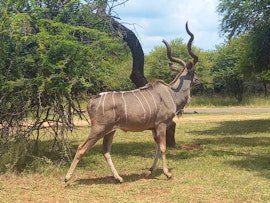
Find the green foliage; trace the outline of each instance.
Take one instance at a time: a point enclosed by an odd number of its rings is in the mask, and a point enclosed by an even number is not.
[[[269,22],[270,18],[269,2],[265,1],[258,1],[248,0],[242,1],[244,0],[225,1],[219,0],[218,11],[223,17],[221,23],[221,28],[222,32],[229,35],[229,37],[236,36],[242,33],[245,33],[253,30],[255,31],[258,27],[267,26]]]
[[[31,154],[29,153],[30,149],[26,141],[27,140],[22,139],[14,142],[10,142],[4,146],[5,147],[1,149],[0,154],[1,161],[0,172],[4,172],[10,170],[10,171],[14,171],[15,170],[19,172],[25,168],[26,168],[28,164],[32,161],[32,158],[27,155]]]
[[[215,51],[210,51],[212,52],[206,51],[204,51],[200,49],[196,49],[195,47],[195,52],[198,56],[199,57],[199,61],[196,65],[195,69],[197,74],[199,78],[200,83],[194,87],[193,86],[192,92],[198,94],[205,94],[209,95],[213,94],[214,88],[213,81],[212,68],[214,64],[214,59],[216,55]]]
[[[213,69],[214,79],[215,91],[220,92],[228,93],[234,96],[239,102],[243,100],[241,95],[245,92],[250,93],[251,85],[256,86],[263,86],[264,95],[267,96],[267,85],[270,81],[269,74],[269,69],[263,67],[261,63],[255,63],[258,57],[256,51],[254,51],[254,45],[253,38],[249,35],[242,35],[238,37],[228,40],[224,45],[217,47],[217,56],[215,57]],[[263,91],[257,91],[258,94]]]
[[[214,62],[214,66],[212,67],[213,81],[215,87],[215,91],[220,93],[224,92],[235,97],[239,103],[240,102],[241,102],[243,98],[244,89],[243,84],[243,78],[237,68],[237,64],[241,56],[238,53],[241,48],[240,44],[238,40],[230,40],[227,45],[219,47],[217,53],[216,58]]]
[[[267,73],[270,69],[270,30],[269,26],[270,20],[270,15],[269,2],[265,1],[254,1],[250,0],[246,1],[240,0],[236,0],[234,1],[220,1],[218,7],[218,11],[223,17],[221,23],[221,31],[226,34],[231,38],[235,36],[240,36],[240,38],[244,39],[240,45],[243,51],[240,60],[242,60],[239,64],[241,67],[241,71],[246,75],[251,76],[255,74],[257,79],[265,83],[269,83],[270,79]],[[265,79],[261,80],[262,76]]]
[[[118,91],[128,90],[136,88],[135,87],[135,86],[131,81],[129,78],[130,76],[132,64],[132,59],[133,61],[131,54],[128,54],[124,59],[124,60],[116,64],[115,69],[116,67],[115,71],[110,74],[110,77],[107,77],[106,83],[109,90]]]
[[[54,148],[55,140],[44,140],[45,135],[41,140],[25,139],[15,139],[10,141],[4,145],[2,147],[0,151],[0,159],[1,163],[0,168],[0,173],[7,172],[12,172],[35,171],[44,173],[50,166],[54,167],[62,165],[68,162],[68,158],[69,154],[63,155],[68,151],[63,150],[59,150],[59,148],[55,147]]]
[[[47,0],[37,1],[19,0],[15,1],[0,1],[0,43],[1,47],[0,54],[0,126],[1,132],[0,144],[4,145],[13,139],[27,139],[34,131],[38,132],[35,136],[39,139],[39,130],[48,125],[58,142],[62,139],[58,136],[73,128],[73,115],[77,114],[81,115],[80,100],[89,94],[93,94],[111,88],[113,81],[110,77],[117,75],[116,72],[121,70],[119,66],[123,59],[128,59],[126,46],[111,33],[108,22],[104,16],[97,16],[95,12],[96,6],[96,1],[90,1],[68,0],[63,3],[56,0]]]

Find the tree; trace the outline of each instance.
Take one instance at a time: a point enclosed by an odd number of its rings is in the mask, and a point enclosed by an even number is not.
[[[108,78],[114,72],[116,64],[126,57],[126,46],[116,37],[111,33],[109,25],[103,22],[96,14],[95,2],[89,1],[69,0],[63,1],[53,0],[31,1],[27,0],[7,1],[0,0],[0,42],[1,46],[0,55],[0,69],[1,73],[0,80],[0,136],[1,152],[7,152],[12,141],[28,142],[30,135],[34,135],[36,142],[35,152],[38,150],[38,141],[40,137],[40,131],[45,125],[50,127],[55,139],[54,145],[58,144],[60,150],[66,150],[65,142],[60,142],[64,137],[64,131],[73,129],[73,115],[83,116],[80,105],[81,99],[87,94],[94,94],[109,88]],[[33,148],[25,146],[25,152]],[[26,160],[20,163],[27,164]],[[5,162],[1,166],[5,167]]]
[[[137,88],[144,86],[147,82],[146,78],[144,76],[144,54],[140,43],[134,32],[133,32],[112,18],[111,19],[112,26],[116,31],[120,32],[123,39],[126,42],[130,49],[132,54],[133,61],[132,68],[132,72],[130,76],[131,79]]]
[[[262,29],[268,29],[269,27],[270,15],[269,2],[265,1],[241,0],[228,1],[224,1],[220,0],[217,11],[223,16],[221,23],[221,31],[226,34],[231,38],[234,36],[238,36],[239,34],[243,34],[248,33],[252,31],[259,31]],[[256,28],[260,28],[259,30]]]
[[[242,102],[244,90],[243,82],[243,78],[237,66],[240,58],[242,57],[241,52],[238,50],[241,49],[241,40],[236,39],[232,39],[228,43],[218,47],[217,50],[216,58],[214,60],[214,64],[212,68],[213,81],[215,90],[215,92],[228,94],[234,96],[237,100],[238,102]]]
[[[240,69],[246,74],[251,75],[256,74],[258,78],[262,78],[263,83],[269,83],[270,79],[269,77],[270,65],[270,54],[269,56],[270,48],[270,6],[268,1],[236,0],[232,1],[220,1],[218,7],[218,11],[223,17],[221,23],[221,32],[226,35],[228,35],[229,39],[238,36],[243,35],[246,40],[247,45],[244,45],[246,49],[244,60],[248,60],[242,64],[246,64]]]

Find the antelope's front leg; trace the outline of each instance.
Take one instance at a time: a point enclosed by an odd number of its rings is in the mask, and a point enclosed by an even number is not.
[[[157,131],[159,139],[159,145],[161,153],[162,158],[162,162],[163,170],[164,174],[168,177],[166,178],[171,178],[172,176],[173,175],[169,172],[166,161],[166,131],[167,125],[165,124],[160,124],[157,129]]]
[[[115,131],[112,132],[106,135],[103,139],[103,154],[112,173],[115,179],[120,183],[124,182],[123,181],[123,178],[120,176],[119,175],[116,169],[115,168],[111,158],[110,151],[111,151],[111,147]]]
[[[160,153],[160,148],[158,144],[157,143],[155,157],[152,165],[149,170],[149,173],[146,175],[151,175],[155,169],[156,168],[156,164],[157,164]]]

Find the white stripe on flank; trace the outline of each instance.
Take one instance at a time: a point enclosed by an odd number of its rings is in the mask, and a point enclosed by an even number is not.
[[[107,93],[104,93],[104,97],[102,105],[103,107],[103,116],[105,113],[105,101]]]
[[[146,98],[142,92],[140,91],[139,90],[140,93],[143,97],[145,101],[146,102],[149,109],[150,116],[148,117],[151,118],[151,113],[152,115],[151,110],[151,108]]]
[[[136,92],[132,92],[132,93],[138,100],[141,105],[142,108],[144,113],[144,119],[146,115],[146,111],[145,108],[144,108],[142,103],[138,96],[134,93]]]
[[[99,99],[98,97],[99,101],[97,108],[97,111],[99,109],[100,105],[103,95],[102,94],[100,98]]]
[[[151,92],[152,91],[147,90],[148,92],[151,96],[154,102],[156,111],[157,113],[157,105],[153,95]]]
[[[122,92],[122,97],[124,104],[125,111],[126,121],[127,123],[127,106],[126,102],[124,98],[124,93],[126,92]]]

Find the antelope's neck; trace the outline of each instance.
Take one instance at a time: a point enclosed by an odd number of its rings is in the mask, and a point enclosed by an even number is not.
[[[178,79],[175,80],[174,83],[171,84],[171,91],[172,97],[176,105],[176,113],[179,113],[185,106],[188,102],[190,97],[190,93],[191,79],[187,71],[185,71],[180,75],[179,74]]]

